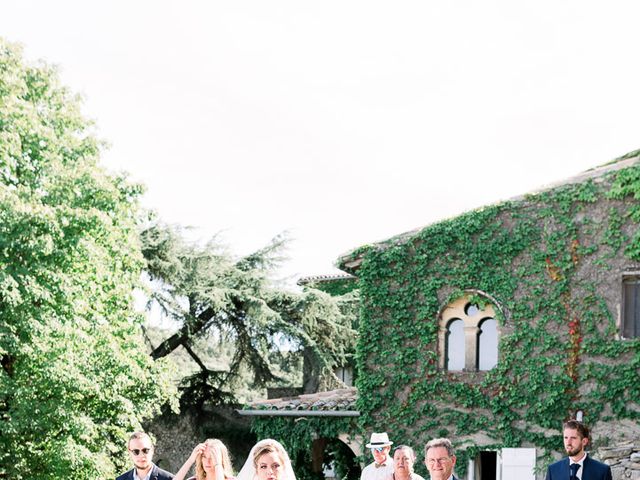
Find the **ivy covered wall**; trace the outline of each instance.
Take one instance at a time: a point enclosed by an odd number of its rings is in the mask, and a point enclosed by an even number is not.
[[[421,451],[428,439],[443,436],[453,439],[458,453],[457,474],[465,476],[468,458],[474,458],[479,451],[511,447],[537,447],[540,470],[562,450],[561,423],[582,409],[585,421],[593,427],[596,447],[640,437],[640,338],[621,340],[619,323],[623,272],[640,270],[640,151],[631,153],[575,182],[521,198],[473,211],[380,244],[361,247],[339,260],[344,270],[357,275],[361,306],[357,354],[358,420],[262,418],[253,424],[257,435],[279,438],[299,459],[296,472],[304,473],[306,456],[314,437],[336,438],[341,432],[364,438],[372,431],[389,431],[395,443],[411,444],[419,455],[416,471],[426,476]],[[499,364],[488,372],[447,372],[439,367],[438,334],[440,309],[469,290],[485,292],[499,304]]]
[[[430,226],[412,235],[361,249],[342,259],[342,266],[357,260],[361,300],[360,339],[357,349],[360,431],[392,431],[395,441],[421,448],[431,437],[448,436],[458,445],[458,472],[463,474],[468,460],[480,450],[529,446],[538,448],[541,465],[562,448],[560,426],[565,419],[581,409],[602,445],[616,440],[616,432],[633,432],[640,438],[640,338],[620,340],[619,318],[622,272],[639,269],[640,253],[640,169],[637,151],[589,178],[516,200],[484,208]],[[438,311],[468,289],[484,291],[496,300],[504,313],[498,317],[500,337],[498,366],[487,372],[448,372],[438,368]],[[623,422],[629,429],[605,428]]]

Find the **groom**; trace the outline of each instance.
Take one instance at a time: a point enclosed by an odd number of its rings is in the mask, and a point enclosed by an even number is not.
[[[585,449],[590,439],[589,429],[585,425],[578,421],[574,420],[569,420],[563,425],[564,446],[568,456],[565,458],[549,466],[547,471],[546,480],[612,480],[612,473],[609,466],[593,459],[589,457]]]

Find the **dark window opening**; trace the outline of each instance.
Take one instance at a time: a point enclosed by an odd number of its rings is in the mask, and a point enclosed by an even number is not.
[[[477,469],[477,480],[496,480],[497,458],[497,452],[493,451],[481,451],[478,456]]]
[[[623,277],[623,290],[622,337],[627,338],[635,338],[640,336],[640,276],[631,276]]]

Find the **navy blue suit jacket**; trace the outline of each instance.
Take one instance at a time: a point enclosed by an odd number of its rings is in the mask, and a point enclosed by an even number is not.
[[[583,462],[583,470],[578,473],[581,475],[582,480],[612,480],[612,475],[610,467],[605,464],[593,459],[588,455]],[[569,480],[570,474],[569,464],[570,464],[568,456],[563,459],[550,465],[547,471],[546,480]]]
[[[174,478],[174,475],[166,471],[161,469],[154,464],[153,465],[151,473],[150,480],[170,480]],[[134,476],[134,469],[133,469],[117,477],[116,480],[133,480]]]

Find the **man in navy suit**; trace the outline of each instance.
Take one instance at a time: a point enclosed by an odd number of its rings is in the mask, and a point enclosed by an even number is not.
[[[156,466],[152,461],[154,447],[151,438],[145,432],[135,432],[130,437],[127,444],[128,451],[134,465],[134,468],[116,478],[116,480],[171,480],[174,476],[170,473],[163,470]]]
[[[547,471],[546,480],[612,480],[612,473],[609,466],[593,459],[589,457],[585,449],[590,440],[590,433],[588,428],[583,424],[576,420],[568,420],[563,426],[564,446],[567,453],[568,457],[550,465]]]

